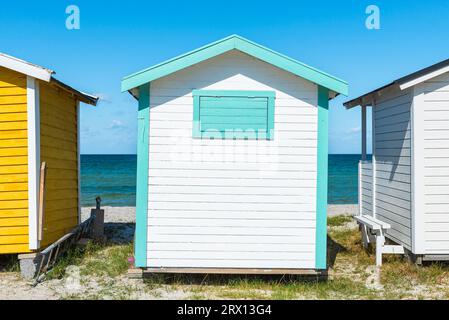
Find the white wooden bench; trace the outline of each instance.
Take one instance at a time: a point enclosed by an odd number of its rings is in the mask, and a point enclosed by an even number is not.
[[[363,244],[366,249],[371,242],[376,242],[376,266],[382,266],[382,254],[404,254],[405,252],[402,246],[385,245],[385,233],[391,229],[391,225],[375,218],[371,216],[365,215],[360,215],[354,217],[361,227],[362,231],[362,236]]]

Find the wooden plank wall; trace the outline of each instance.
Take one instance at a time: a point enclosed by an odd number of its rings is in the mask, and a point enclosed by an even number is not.
[[[28,152],[27,115],[27,99],[26,76],[0,67],[0,254],[17,253],[25,253],[29,251],[28,226],[28,175],[27,156]]]
[[[428,81],[424,85],[424,99],[422,108],[424,108],[424,187],[425,216],[424,220],[425,240],[425,251],[429,254],[449,254],[449,73]]]
[[[413,96],[411,90],[394,92],[381,97],[374,108],[375,126],[376,187],[375,212],[378,219],[392,225],[392,229],[388,231],[387,236],[398,243],[403,245],[410,250],[412,242],[411,237],[411,105]]]
[[[372,163],[362,163],[362,184],[361,188],[362,202],[362,211],[364,215],[368,215],[373,216],[373,167]]]
[[[76,99],[66,92],[50,84],[40,82],[41,160],[47,162],[47,172],[45,202],[44,233],[44,239],[40,246],[44,247],[52,243],[73,229],[78,223],[78,169],[77,114],[77,104]]]
[[[148,267],[232,268],[315,268],[317,159],[317,86],[311,83],[237,51],[233,51],[156,81],[151,86],[150,141],[148,239]],[[268,90],[277,92],[274,141],[204,140],[192,138],[193,108],[192,89],[219,90]]]

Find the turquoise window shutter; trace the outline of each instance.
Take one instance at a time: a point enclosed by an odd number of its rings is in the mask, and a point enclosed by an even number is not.
[[[260,140],[273,140],[274,136],[275,92],[269,91],[217,91],[197,90],[193,92],[194,102],[194,115],[193,138],[216,139],[237,139]]]

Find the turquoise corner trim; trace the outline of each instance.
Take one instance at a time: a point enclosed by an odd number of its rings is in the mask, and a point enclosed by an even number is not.
[[[219,55],[235,49],[303,78],[340,94],[347,95],[349,91],[348,84],[344,81],[298,61],[248,40],[237,35],[233,35],[167,61],[126,77],[122,81],[122,91],[128,91],[135,88],[196,64]]]
[[[138,129],[137,150],[137,174],[136,197],[136,222],[135,245],[135,263],[136,267],[143,268],[147,267],[147,257],[148,209],[148,203],[149,151],[150,100],[150,87],[149,83],[139,87]]]
[[[327,269],[327,218],[328,196],[328,145],[329,147],[328,136],[329,100],[329,89],[319,86],[318,89],[318,128],[317,173],[317,195],[316,240],[316,269],[321,270]]]
[[[275,128],[275,92],[274,94],[273,92],[274,96],[269,97],[268,102],[268,114],[267,125],[268,123],[267,130],[267,140],[274,140]]]
[[[275,103],[276,93],[272,91],[205,90],[195,90],[192,92],[194,101],[193,124],[193,138],[236,139],[255,139],[274,140],[275,113]],[[215,98],[230,98],[226,101],[221,101],[219,107]],[[243,101],[252,107],[244,108],[239,107]],[[207,98],[210,98],[215,101],[207,101]]]

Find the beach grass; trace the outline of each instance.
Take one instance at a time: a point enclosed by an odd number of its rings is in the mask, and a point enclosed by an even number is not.
[[[133,248],[131,244],[127,245],[118,245],[109,247],[104,250],[99,251],[84,263],[82,271],[83,275],[103,276],[114,277],[119,276],[126,273],[130,265],[128,259],[132,256]]]
[[[115,277],[126,273],[129,268],[129,264],[128,260],[132,255],[133,248],[131,243],[118,245],[110,244],[111,243],[101,244],[94,241],[90,241],[84,247],[76,247],[70,250],[59,259],[47,276],[48,279],[60,279],[64,277],[67,269],[70,266],[78,267],[82,276],[102,276]]]
[[[339,227],[343,226],[352,221],[353,218],[351,216],[347,216],[341,215],[342,216],[337,216],[328,218],[328,226],[331,227]]]

